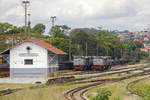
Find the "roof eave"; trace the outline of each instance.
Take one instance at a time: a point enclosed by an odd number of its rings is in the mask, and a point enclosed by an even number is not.
[[[2,52],[0,52],[0,56],[1,55],[6,52],[10,50],[12,48],[9,48],[7,49]]]

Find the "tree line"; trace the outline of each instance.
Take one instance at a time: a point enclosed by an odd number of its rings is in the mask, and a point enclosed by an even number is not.
[[[37,24],[33,27],[31,28],[27,28],[30,30],[31,34],[31,38],[35,38],[44,40],[45,42],[50,43],[60,49],[68,53],[71,52],[71,56],[110,56],[114,59],[143,59],[143,58],[148,56],[150,54],[140,51],[141,50],[139,49],[143,47],[143,44],[138,42],[130,41],[121,41],[113,34],[112,34],[105,30],[101,30],[94,34],[89,31],[87,31],[83,29],[75,29],[71,30],[71,27],[70,27],[66,25],[56,25],[51,28],[49,32],[49,35],[44,35],[46,27],[45,25],[40,23],[41,24]],[[5,34],[24,34],[25,28],[24,26],[20,27],[14,26],[12,24],[6,23],[0,23],[0,36],[1,36]],[[3,41],[0,45],[0,51],[1,51],[9,47],[11,45],[4,42]],[[0,42],[4,40],[0,38]]]

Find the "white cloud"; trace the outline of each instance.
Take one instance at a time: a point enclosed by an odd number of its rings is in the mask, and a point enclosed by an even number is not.
[[[57,22],[59,24],[65,24],[69,25],[73,27],[84,27],[88,26],[90,27],[95,26],[102,25],[109,28],[110,26],[113,30],[114,29],[118,27],[124,29],[128,28],[132,30],[136,29],[140,29],[145,26],[145,25],[150,23],[150,18],[149,20],[150,13],[149,8],[150,4],[150,0],[30,0],[31,4],[29,8],[29,12],[31,13],[32,24],[41,23],[45,23],[46,25],[50,25],[50,21],[49,20],[50,16],[56,15],[58,19]],[[7,21],[14,24],[19,25],[23,25],[24,15],[23,17],[24,11],[24,10],[22,6],[21,5],[21,1],[23,0],[0,0],[0,21]]]

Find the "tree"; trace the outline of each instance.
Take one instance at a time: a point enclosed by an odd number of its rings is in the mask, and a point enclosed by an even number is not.
[[[98,42],[98,46],[99,50],[98,48],[99,55],[105,56],[104,55],[108,56],[112,56],[112,58],[116,57],[120,57],[121,55],[121,43],[119,39],[117,39],[117,37],[111,34],[105,30],[101,30],[103,31],[99,31],[96,35],[96,38]]]
[[[45,32],[46,26],[45,25],[40,23],[41,24],[37,24],[32,28],[31,32],[32,30],[32,33],[43,34]]]
[[[66,33],[72,28],[66,25],[62,25],[61,28],[63,33]]]
[[[69,40],[63,39],[65,38],[57,37],[56,38],[52,38],[52,44],[58,48],[66,52],[68,52],[69,48],[68,50],[69,46]]]
[[[71,33],[72,42],[73,44],[77,44],[79,48],[80,48],[83,53],[82,55],[86,55],[86,49],[87,47],[87,51],[88,55],[92,55],[90,56],[95,55],[96,55],[96,49],[95,51],[96,42],[97,42],[95,37],[96,36],[86,31],[81,29],[78,29],[76,30],[75,31]]]
[[[4,34],[11,30],[13,25],[8,23],[1,23],[0,21],[0,34]]]
[[[71,48],[71,52],[70,50],[72,56],[78,55],[82,54],[82,51],[78,48],[77,48],[76,44],[72,44],[68,43],[70,42],[70,40],[62,37],[55,37],[51,39],[51,44],[56,47],[68,53],[69,54],[69,48]],[[45,42],[50,43],[50,38],[46,38],[45,41]],[[69,59],[69,55],[68,56]]]
[[[52,27],[49,33],[50,34],[54,36],[55,37],[62,37],[66,38],[68,36],[66,35],[71,28],[69,26],[65,25],[54,25],[56,26]]]
[[[2,41],[2,43],[0,40],[0,52],[2,52],[10,47],[11,44],[6,44],[6,43]]]
[[[5,33],[11,34],[20,33],[21,30],[19,30],[21,29],[16,26],[12,26],[12,28],[8,31]]]
[[[143,57],[143,53],[141,52],[140,48],[143,48],[145,46],[141,43],[132,41],[127,40],[129,41],[126,41],[122,42],[123,56],[123,58],[130,59],[132,59],[137,60],[142,58]]]

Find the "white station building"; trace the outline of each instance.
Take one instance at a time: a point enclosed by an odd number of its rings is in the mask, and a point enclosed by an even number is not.
[[[58,71],[59,68],[58,63],[58,56],[61,55],[66,55],[68,54],[64,52],[51,45],[40,40],[39,40],[28,39],[23,42],[19,44],[18,44],[13,47],[9,49],[4,51],[5,52],[0,53],[3,57],[9,64],[10,70],[10,78],[33,78],[43,78],[49,75],[49,73]]]

